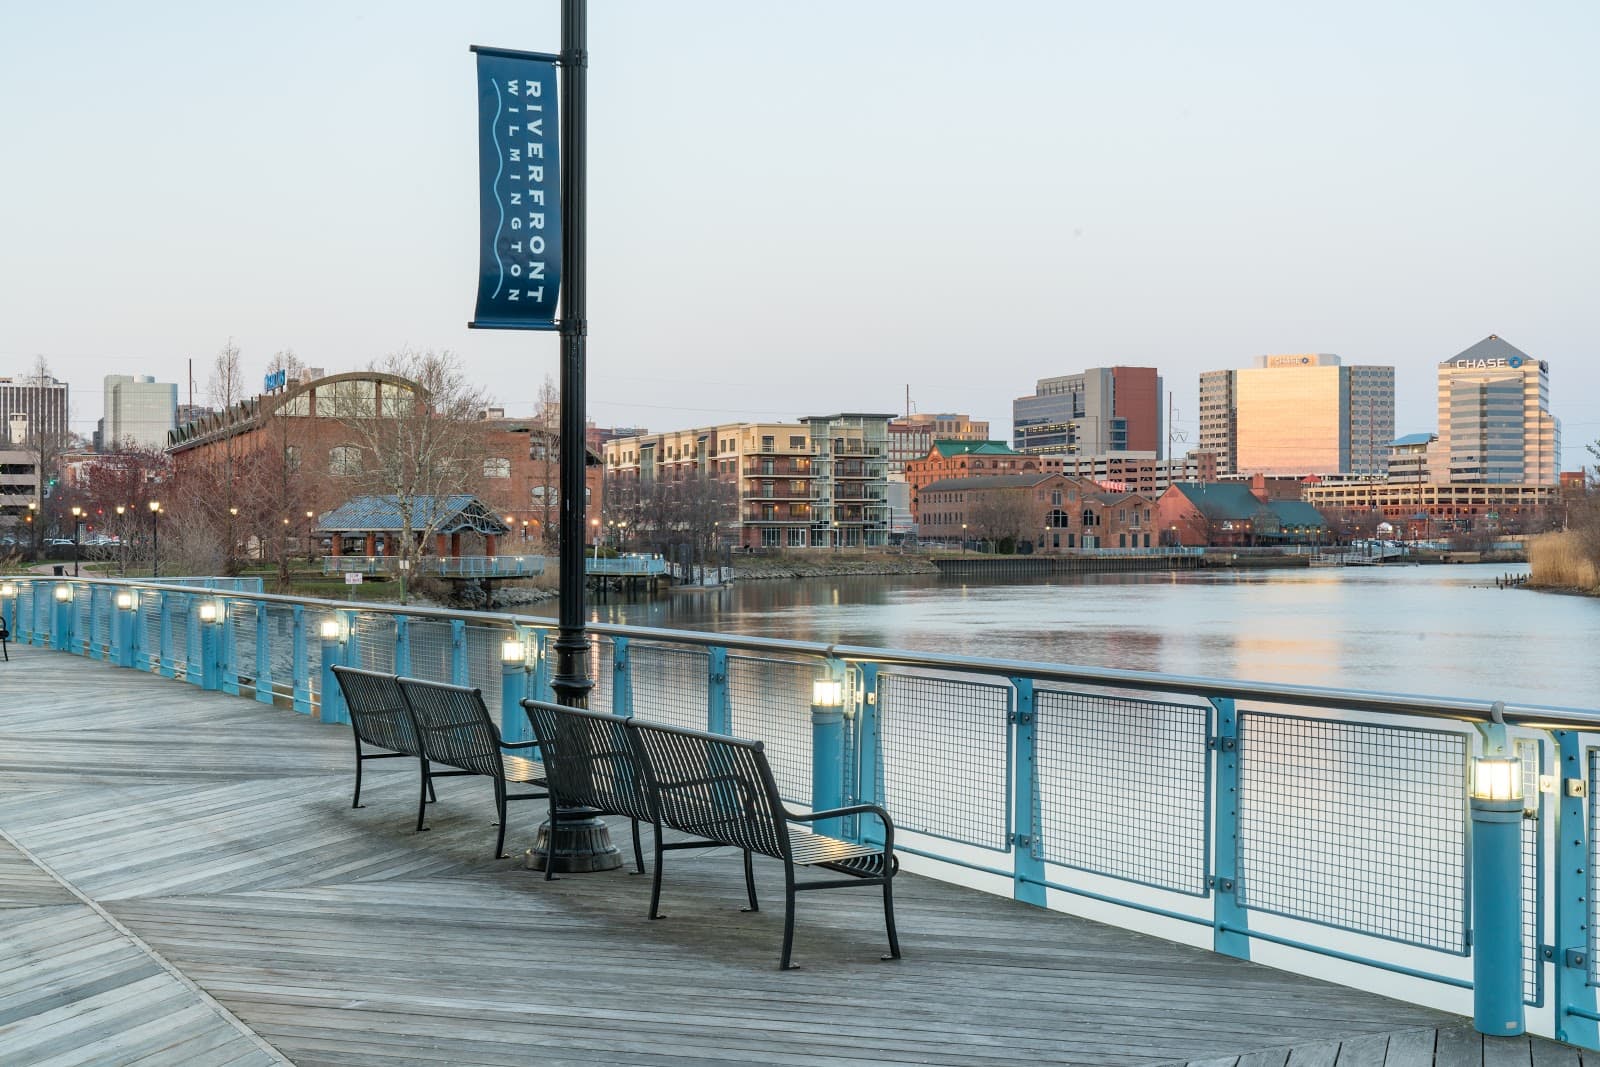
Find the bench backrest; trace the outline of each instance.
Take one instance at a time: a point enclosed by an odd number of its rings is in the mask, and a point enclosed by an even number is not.
[[[335,665],[332,670],[344,695],[353,730],[359,739],[368,744],[414,756],[421,756],[421,751],[412,715],[394,676],[388,674]]]
[[[415,720],[423,754],[435,762],[499,778],[503,776],[501,739],[478,689],[402,677],[398,685]]]
[[[552,794],[561,806],[586,806],[647,821],[655,821],[637,743],[624,717],[529,699],[521,702],[539,744],[546,775]]]
[[[661,821],[682,830],[779,858],[789,859],[789,837],[783,806],[761,743],[629,719],[627,728],[635,734],[644,754],[643,767],[651,794],[657,799]]]

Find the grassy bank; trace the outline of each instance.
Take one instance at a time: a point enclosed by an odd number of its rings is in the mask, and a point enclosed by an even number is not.
[[[1534,587],[1577,591],[1600,595],[1600,566],[1592,554],[1587,551],[1582,538],[1576,530],[1542,535],[1532,540],[1529,549],[1530,575],[1529,584]]]

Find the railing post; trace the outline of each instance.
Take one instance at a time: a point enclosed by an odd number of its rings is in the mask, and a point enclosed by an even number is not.
[[[707,730],[713,733],[731,735],[733,731],[728,682],[728,653],[726,647],[713,646],[709,649],[708,660],[707,708]],[[827,833],[833,831],[818,831]]]
[[[1555,938],[1555,1027],[1558,1040],[1590,1049],[1600,1048],[1600,1029],[1596,1020],[1596,1002],[1593,988],[1589,986],[1591,933],[1590,928],[1590,845],[1585,802],[1589,781],[1579,732],[1560,730],[1552,732],[1558,751],[1558,795],[1557,822]]]
[[[361,646],[357,636],[360,611],[356,609],[348,609],[339,613],[342,624],[342,645],[340,661],[342,665],[358,668],[364,666]]]
[[[346,639],[344,621],[336,619],[336,632],[330,636],[319,628],[320,658],[319,721],[328,724],[349,722],[348,714],[339,685],[332,669],[336,665],[342,665],[342,645]]]
[[[547,632],[539,629],[535,634],[535,657],[532,695],[535,700],[552,701],[552,691],[550,687],[547,640]]]
[[[614,637],[612,641],[613,649],[613,675],[611,691],[612,714],[629,717],[634,715],[631,666],[628,637]]]
[[[1474,1026],[1479,1033],[1516,1037],[1526,1031],[1522,992],[1521,845],[1522,799],[1490,799],[1474,786],[1470,802],[1471,818]],[[1486,747],[1486,754],[1505,755],[1504,728],[1491,728],[1499,737]]]
[[[295,604],[292,608],[293,618],[292,649],[293,706],[295,711],[306,714],[312,711],[308,641],[306,630],[306,618],[303,605]]]
[[[137,665],[139,656],[139,644],[142,628],[139,624],[142,619],[140,604],[140,594],[130,590],[124,593],[128,598],[128,606],[116,608],[115,622],[118,632],[116,661],[120,667],[133,668]]]
[[[57,590],[63,588],[71,591],[70,583],[54,583],[51,593],[55,607],[52,631],[51,647],[56,650],[70,651],[73,601],[58,599]]]
[[[1214,743],[1216,754],[1215,794],[1211,804],[1214,813],[1215,845],[1211,886],[1213,899],[1214,951],[1241,959],[1250,959],[1247,912],[1241,904],[1238,864],[1241,818],[1239,722],[1234,700],[1230,698],[1209,698],[1216,712],[1217,734]]]
[[[843,694],[842,663],[829,658],[825,663],[826,676],[814,680],[810,709],[812,744],[812,772],[811,807],[814,812],[844,806],[845,723]],[[829,836],[841,836],[843,819],[836,817],[814,823],[815,832]]]
[[[853,765],[850,769],[850,803],[882,804],[880,784],[882,779],[881,754],[877,708],[877,663],[861,663],[856,666],[856,684],[853,689],[855,716],[849,727],[853,732]],[[857,831],[849,836],[856,840],[874,841],[873,830],[882,831],[875,818],[868,816],[854,820]]]
[[[238,668],[238,658],[236,644],[238,633],[234,617],[232,602],[223,597],[218,599],[220,613],[219,624],[215,627],[219,632],[220,650],[221,687],[225,693],[236,696],[240,695]]]
[[[256,607],[256,644],[254,694],[256,701],[272,705],[274,699],[271,663],[271,617],[266,603],[257,602]]]
[[[1039,794],[1037,787],[1036,696],[1032,679],[1012,677],[1016,701],[1012,719],[1014,764],[1012,805],[1013,819],[1012,855],[1013,861],[1013,894],[1015,900],[1042,907],[1047,904],[1042,853],[1038,838],[1042,830]]]
[[[521,650],[521,658],[507,659],[507,651],[503,648],[501,654],[501,733],[503,741],[510,743],[532,740],[531,724],[521,707],[521,701],[527,694],[528,678],[526,637],[519,627],[514,626],[507,641],[507,647],[514,641]]]
[[[212,600],[202,594],[191,607],[191,613],[194,618],[194,627],[198,628],[200,655],[199,683],[202,689],[209,691],[223,690],[225,686],[224,665],[226,654],[225,648],[226,604],[220,600]],[[211,621],[205,621],[199,610],[201,604],[208,604],[216,613]]]
[[[184,596],[187,604],[186,625],[186,661],[185,678],[190,683],[199,686],[203,685],[206,671],[205,664],[209,658],[207,654],[205,628],[200,621],[198,607],[203,596],[187,592]]]
[[[395,617],[396,632],[394,654],[394,673],[398,676],[409,676],[411,671],[411,659],[409,625],[410,620],[408,616],[400,615]]]
[[[21,584],[17,583],[13,587],[14,591],[8,596],[0,597],[0,619],[4,624],[4,628],[13,635],[13,640],[20,642],[25,636],[17,624],[18,614],[17,602],[20,596]]]
[[[450,623],[451,629],[451,680],[454,685],[465,686],[470,684],[470,675],[467,651],[465,624],[464,620],[452,619]]]

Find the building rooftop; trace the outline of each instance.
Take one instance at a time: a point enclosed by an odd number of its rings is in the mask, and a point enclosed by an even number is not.
[[[982,441],[966,440],[938,439],[933,442],[933,448],[943,458],[964,454],[995,455],[1021,455],[1003,441],[989,440]]]

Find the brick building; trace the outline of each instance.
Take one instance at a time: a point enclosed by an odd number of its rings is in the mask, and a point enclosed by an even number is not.
[[[1061,472],[1064,461],[1062,457],[1019,453],[1001,441],[937,440],[922,458],[906,463],[905,480],[909,488],[911,508],[914,518],[918,513],[917,496],[923,487],[934,482],[952,478],[983,477],[1017,474]]]
[[[1157,541],[1152,500],[1139,494],[1108,491],[1093,481],[1058,473],[1031,473],[951,478],[929,483],[922,488],[919,532],[922,537],[958,542],[975,540],[1028,543],[1037,551],[1156,547]]]

